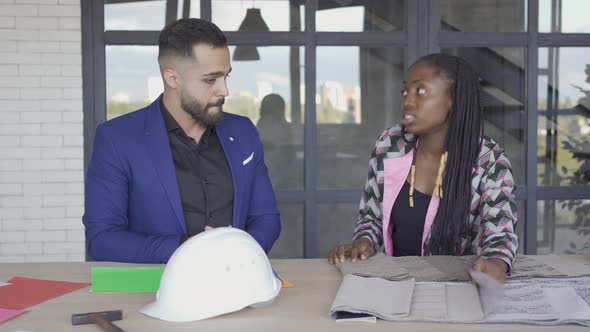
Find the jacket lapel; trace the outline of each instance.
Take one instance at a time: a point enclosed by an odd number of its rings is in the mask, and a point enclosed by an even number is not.
[[[153,161],[158,177],[162,184],[179,223],[184,232],[187,233],[177,179],[173,160],[169,142],[168,135],[161,113],[160,106],[160,97],[149,106],[149,110],[145,128],[145,136],[147,150]]]
[[[384,243],[386,254],[392,257],[393,253],[393,245],[391,237],[391,232],[390,217],[393,206],[407,178],[412,164],[413,156],[413,149],[410,152],[398,158],[385,158],[383,161],[384,171],[384,192],[382,204],[382,219]]]

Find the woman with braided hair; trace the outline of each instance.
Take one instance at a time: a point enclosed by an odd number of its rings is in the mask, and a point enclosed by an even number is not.
[[[466,61],[458,57],[442,54],[432,54],[421,58],[409,68],[403,86],[402,124],[385,130],[377,140],[370,159],[368,177],[360,204],[360,212],[352,243],[335,247],[329,254],[329,261],[333,264],[350,257],[353,262],[369,258],[383,245],[386,254],[391,256],[426,255],[478,255],[474,269],[484,272],[500,281],[504,281],[512,266],[517,251],[518,239],[515,230],[517,214],[513,192],[514,186],[510,163],[503,150],[494,140],[483,135],[483,120],[480,96],[479,77]]]

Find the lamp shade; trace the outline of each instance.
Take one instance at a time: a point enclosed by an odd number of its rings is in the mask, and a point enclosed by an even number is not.
[[[261,12],[259,8],[248,8],[246,14],[246,15],[238,30],[240,32],[268,32],[269,30],[261,15]]]
[[[237,46],[234,51],[232,60],[237,61],[255,61],[260,59],[260,57],[256,47],[254,46]]]
[[[248,8],[246,14],[246,15],[238,30],[240,32],[266,32],[270,31],[268,27],[261,16],[261,12],[259,8]],[[234,51],[232,59],[235,61],[255,61],[260,59],[260,57],[256,47],[254,46],[237,46]]]

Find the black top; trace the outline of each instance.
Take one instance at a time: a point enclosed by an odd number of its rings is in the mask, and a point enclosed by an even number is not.
[[[409,184],[406,180],[393,206],[390,218],[390,222],[392,231],[393,252],[394,256],[421,256],[421,246],[426,214],[432,196],[420,192],[414,189],[413,197],[414,201],[414,207],[410,209],[409,202]]]
[[[159,102],[167,131],[172,154],[188,233],[181,239],[182,243],[186,238],[204,231],[205,226],[218,227],[228,226],[232,224],[233,208],[233,185],[231,173],[223,148],[216,134],[215,129],[211,127],[207,129],[201,138],[199,143],[187,135],[164,106],[163,102]]]

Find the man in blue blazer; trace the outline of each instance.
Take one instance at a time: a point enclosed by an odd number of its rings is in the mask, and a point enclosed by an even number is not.
[[[214,227],[230,226],[242,229],[254,237],[267,254],[280,234],[280,218],[264,159],[262,145],[256,128],[248,118],[223,112],[222,105],[228,93],[226,81],[231,68],[227,40],[219,28],[212,23],[198,19],[181,19],[165,27],[160,34],[158,59],[164,83],[164,93],[147,107],[104,123],[97,128],[92,156],[87,173],[84,222],[89,255],[96,260],[142,263],[165,263],[185,239]]]

